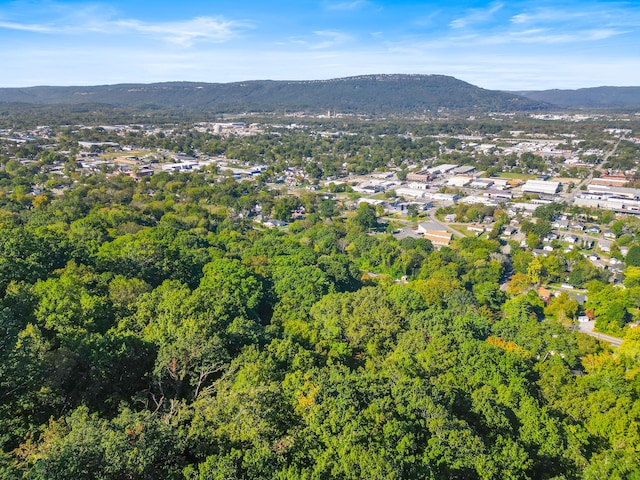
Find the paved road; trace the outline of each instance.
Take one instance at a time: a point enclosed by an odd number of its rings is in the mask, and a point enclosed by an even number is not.
[[[607,342],[614,347],[618,347],[622,344],[622,339],[597,332],[593,331],[595,324],[594,320],[590,322],[579,322],[575,330],[586,334],[603,341]]]
[[[434,209],[429,212],[429,214],[431,221],[439,225],[446,230],[450,232],[455,236],[461,238],[465,237],[465,235],[458,231],[452,228],[448,225],[438,220],[435,215],[436,209]]]

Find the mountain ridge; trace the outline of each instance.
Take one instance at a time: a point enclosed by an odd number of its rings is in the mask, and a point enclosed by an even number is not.
[[[135,107],[152,106],[224,113],[248,111],[276,111],[281,110],[326,111],[330,109],[348,113],[421,113],[443,109],[461,111],[516,111],[547,110],[552,107],[547,103],[529,99],[512,93],[484,89],[450,76],[431,74],[371,74],[323,80],[255,80],[225,83],[187,82],[166,82],[146,84],[131,83],[91,86],[40,86],[20,88],[0,88],[0,102],[6,103],[55,104],[75,104],[88,103]]]
[[[563,109],[627,109],[640,108],[640,87],[617,87],[607,86],[576,89],[559,89],[516,91],[504,91],[485,89],[450,76],[435,74],[369,74],[355,76],[313,80],[252,80],[224,83],[177,81],[150,83],[128,83],[87,86],[46,86],[0,88],[0,104],[65,105],[95,104],[119,107],[148,107],[218,113],[269,112],[284,110],[296,110],[318,112],[334,110],[346,113],[382,114],[393,113],[423,113],[442,110],[484,112],[527,111]]]
[[[640,108],[640,87],[632,86],[601,86],[576,89],[556,89],[529,91],[516,91],[511,93],[535,100],[553,104],[562,108],[597,109],[625,109]]]

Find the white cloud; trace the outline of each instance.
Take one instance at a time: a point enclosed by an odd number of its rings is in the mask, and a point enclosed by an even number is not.
[[[604,7],[602,3],[580,3],[573,7],[537,8],[514,15],[510,19],[510,23],[517,25],[526,24],[558,24],[566,26],[570,24],[576,25],[607,26],[640,26],[640,11],[637,7],[616,3],[611,4]]]
[[[500,3],[495,3],[486,9],[471,9],[468,14],[452,21],[449,25],[451,27],[457,29],[465,28],[473,24],[484,23],[492,19],[494,15],[504,7],[504,4]]]
[[[6,22],[0,21],[0,29],[6,29],[24,31],[32,32],[37,33],[54,33],[54,28],[44,25],[34,24],[26,24],[14,22]]]
[[[389,50],[400,53],[405,52],[416,52],[428,50],[448,52],[452,55],[460,49],[476,52],[476,54],[486,55],[486,51],[478,51],[479,48],[488,46],[503,47],[513,52],[520,45],[556,45],[560,49],[562,45],[599,42],[630,33],[626,30],[611,28],[591,28],[568,30],[562,30],[546,28],[530,28],[521,30],[503,30],[487,32],[476,32],[438,37],[428,37],[414,38],[403,41],[387,43]]]
[[[352,36],[343,32],[331,30],[317,30],[313,32],[313,36],[297,37],[290,37],[285,41],[276,41],[273,44],[286,50],[302,51],[309,50],[319,50],[330,49],[349,42],[353,40]]]
[[[75,11],[70,11],[67,6],[52,9],[49,16],[39,15],[48,20],[37,23],[24,22],[8,20],[5,12],[4,18],[0,17],[0,29],[13,30],[44,34],[69,35],[80,35],[90,33],[99,33],[109,35],[127,35],[136,34],[140,36],[161,39],[165,41],[183,46],[190,46],[198,42],[219,43],[228,41],[236,37],[243,31],[254,27],[248,22],[241,22],[220,17],[202,16],[184,20],[156,22],[148,22],[133,18],[119,18],[110,10],[100,10],[93,7],[79,8]]]
[[[482,87],[514,90],[624,84],[636,84],[640,74],[640,62],[634,38],[629,32],[638,32],[639,8],[618,2],[605,10],[602,3],[537,9],[531,2],[523,8],[503,0],[484,9],[467,9],[448,26],[441,21],[449,9],[441,4],[435,12],[425,7],[412,12],[408,7],[404,25],[381,22],[363,25],[366,16],[360,16],[353,30],[346,30],[343,17],[363,8],[380,8],[373,0],[321,0],[324,16],[343,19],[336,23],[321,17],[314,26],[302,25],[273,33],[270,24],[252,24],[214,15],[153,21],[134,14],[125,15],[102,5],[58,4],[33,0],[28,8],[0,7],[0,29],[9,42],[9,48],[0,48],[0,65],[6,65],[1,81],[6,85],[24,86],[28,84],[93,84],[182,80],[221,82],[257,79],[323,79],[371,73],[427,73],[451,75]],[[240,37],[254,27],[252,38],[265,34],[261,42],[228,41]],[[31,42],[11,40],[10,29],[20,40],[30,36]]]
[[[351,36],[342,32],[336,31],[323,30],[313,32],[319,38],[319,42],[310,44],[309,47],[313,49],[323,49],[332,48],[345,43],[353,39]]]
[[[584,11],[578,12],[570,10],[550,9],[539,9],[533,12],[521,13],[513,16],[510,20],[511,23],[516,24],[539,23],[539,22],[548,23],[562,22],[566,23],[567,20],[576,18],[585,17],[586,13]]]
[[[181,45],[189,46],[198,41],[207,41],[217,43],[228,41],[236,36],[241,28],[248,28],[249,24],[208,17],[198,17],[190,20],[175,22],[147,23],[136,20],[119,20],[111,23],[112,25],[121,29],[125,32],[137,32],[148,35],[161,38],[167,41]]]
[[[506,32],[502,32],[498,34],[478,36],[474,37],[474,43],[488,45],[499,45],[516,43],[529,44],[553,44],[555,45],[573,43],[590,42],[611,38],[626,33],[625,31],[613,29],[589,29],[557,32],[552,30],[540,28],[534,28],[526,30]]]

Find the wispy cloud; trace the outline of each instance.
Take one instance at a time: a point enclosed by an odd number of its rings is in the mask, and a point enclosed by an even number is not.
[[[0,21],[0,29],[5,29],[22,31],[38,33],[51,33],[55,31],[52,27],[46,25],[9,22]]]
[[[319,41],[310,45],[310,48],[315,49],[323,49],[332,48],[345,43],[353,39],[351,36],[345,33],[337,31],[325,30],[321,30],[313,32]]]
[[[409,42],[401,42],[389,46],[390,50],[400,52],[429,50],[442,51],[451,51],[455,49],[468,49],[474,51],[478,48],[490,46],[543,45],[554,45],[575,44],[605,40],[628,33],[627,31],[620,29],[597,28],[568,31],[560,31],[544,28],[533,28],[524,30],[472,33],[427,39],[414,39]]]
[[[544,23],[561,21],[565,22],[570,19],[578,17],[585,17],[585,12],[579,12],[555,9],[538,9],[540,10],[517,14],[510,18],[510,22],[514,24],[526,24],[543,22]]]
[[[413,19],[412,24],[418,27],[431,27],[435,25],[438,21],[438,17],[442,14],[442,10],[435,10],[426,15],[422,15]]]
[[[354,40],[352,36],[344,32],[331,30],[316,30],[310,35],[298,37],[290,37],[285,41],[281,41],[275,42],[275,45],[286,48],[290,46],[303,47],[304,50],[324,50],[333,48],[345,44]]]
[[[464,16],[453,20],[449,25],[453,28],[459,29],[481,23],[484,23],[493,19],[494,15],[504,7],[504,4],[500,3],[495,3],[484,9],[472,9]]]
[[[200,16],[186,20],[150,22],[132,18],[119,18],[110,11],[98,11],[93,7],[88,10],[80,8],[73,13],[66,8],[57,8],[52,10],[49,20],[39,23],[23,22],[0,17],[0,29],[20,31],[43,34],[70,35],[80,35],[88,33],[100,33],[110,35],[138,35],[142,37],[149,37],[163,40],[167,42],[183,46],[190,46],[198,42],[219,43],[228,41],[236,37],[243,31],[254,28],[250,22],[232,20],[220,17]]]
[[[640,23],[634,21],[640,14],[640,8],[616,3],[606,9],[601,2],[589,4],[576,4],[557,7],[532,8],[519,12],[516,6],[495,2],[485,9],[473,9],[450,23],[451,30],[442,34],[423,38],[426,45],[441,49],[464,47],[471,48],[484,45],[530,45],[564,45],[603,41],[628,34],[637,33]]]
[[[526,0],[486,0],[482,2],[457,2],[369,0],[320,0],[282,5],[245,1],[240,8],[231,3],[218,10],[219,2],[179,2],[160,4],[156,12],[124,0],[0,0],[0,35],[5,48],[0,48],[0,65],[6,65],[0,83],[20,86],[39,83],[80,84],[167,80],[232,81],[260,78],[285,79],[329,78],[367,73],[445,73],[489,88],[498,86],[520,89],[587,84],[635,84],[640,76],[640,61],[637,47],[640,30],[640,2],[632,0],[568,0],[561,2]]]
[[[334,2],[329,2],[324,5],[327,10],[340,11],[350,11],[359,9],[370,5],[370,2],[367,0],[352,0],[354,1]]]
[[[602,3],[591,4],[587,3],[582,3],[576,6],[535,8],[513,15],[510,19],[510,23],[517,25],[529,24],[542,25],[540,24],[576,25],[609,26],[640,26],[640,7],[633,5],[618,3],[613,3],[604,7]]]
[[[578,30],[567,32],[561,32],[545,29],[533,29],[521,31],[506,32],[499,35],[492,35],[485,38],[478,39],[479,42],[485,44],[501,44],[518,43],[541,44],[559,44],[589,42],[603,40],[627,33],[623,30],[601,28],[591,29]]]
[[[197,17],[190,20],[174,22],[148,23],[137,20],[120,20],[109,23],[124,32],[135,32],[161,38],[166,41],[185,46],[189,46],[196,42],[203,41],[218,43],[227,41],[235,37],[240,29],[250,28],[249,23],[242,23],[218,18],[206,17]]]

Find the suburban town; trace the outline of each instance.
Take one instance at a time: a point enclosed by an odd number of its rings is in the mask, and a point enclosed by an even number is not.
[[[260,182],[261,188],[277,190],[293,196],[311,190],[326,199],[335,199],[346,211],[355,210],[360,203],[371,204],[390,227],[386,230],[399,238],[406,236],[424,237],[438,247],[448,245],[457,236],[499,235],[508,251],[508,241],[530,248],[535,256],[545,256],[554,251],[578,251],[596,267],[610,272],[612,281],[619,282],[629,248],[615,240],[631,233],[630,227],[640,213],[640,188],[631,187],[636,183],[640,186],[640,140],[627,128],[604,128],[601,133],[604,140],[601,148],[594,148],[570,129],[577,122],[603,121],[597,116],[575,115],[531,115],[535,118],[555,122],[560,128],[550,136],[510,130],[508,137],[473,135],[436,135],[430,139],[436,146],[437,154],[430,158],[394,160],[365,174],[353,174],[347,161],[333,176],[310,172],[308,166],[280,164],[278,171],[261,156],[242,160],[224,155],[209,155],[195,149],[189,153],[145,146],[148,138],[180,136],[182,132],[170,128],[139,125],[124,125],[92,127],[76,126],[74,133],[108,136],[117,140],[133,132],[140,144],[79,140],[65,150],[58,141],[61,133],[45,126],[23,131],[1,130],[0,137],[7,160],[2,164],[3,169],[37,166],[36,178],[48,178],[23,192],[26,201],[35,197],[61,195],[74,184],[79,176],[104,175],[125,175],[137,181],[161,173],[207,172],[216,174],[219,179],[231,177],[237,181]],[[315,126],[279,121],[275,123],[196,123],[191,129],[209,137],[245,139],[276,133],[284,138],[292,131],[315,137],[336,139],[356,134],[340,130],[315,131]],[[256,203],[245,212],[255,222],[268,226],[284,227],[291,221],[304,216],[304,207],[293,209],[281,218],[273,218]],[[551,228],[539,238],[532,239],[521,224],[547,220]],[[621,168],[608,160],[614,158],[621,143],[633,149],[635,157]],[[484,165],[488,156],[507,158],[511,171],[497,171]],[[38,154],[22,158],[10,154],[38,144]],[[535,212],[546,205],[557,207],[549,218],[536,218]],[[459,163],[445,163],[452,153],[465,158]],[[4,195],[18,193],[5,183]],[[609,212],[604,223],[596,212]],[[41,156],[53,159],[42,163]],[[293,116],[299,123],[301,114]],[[313,157],[304,161],[313,164]]]

